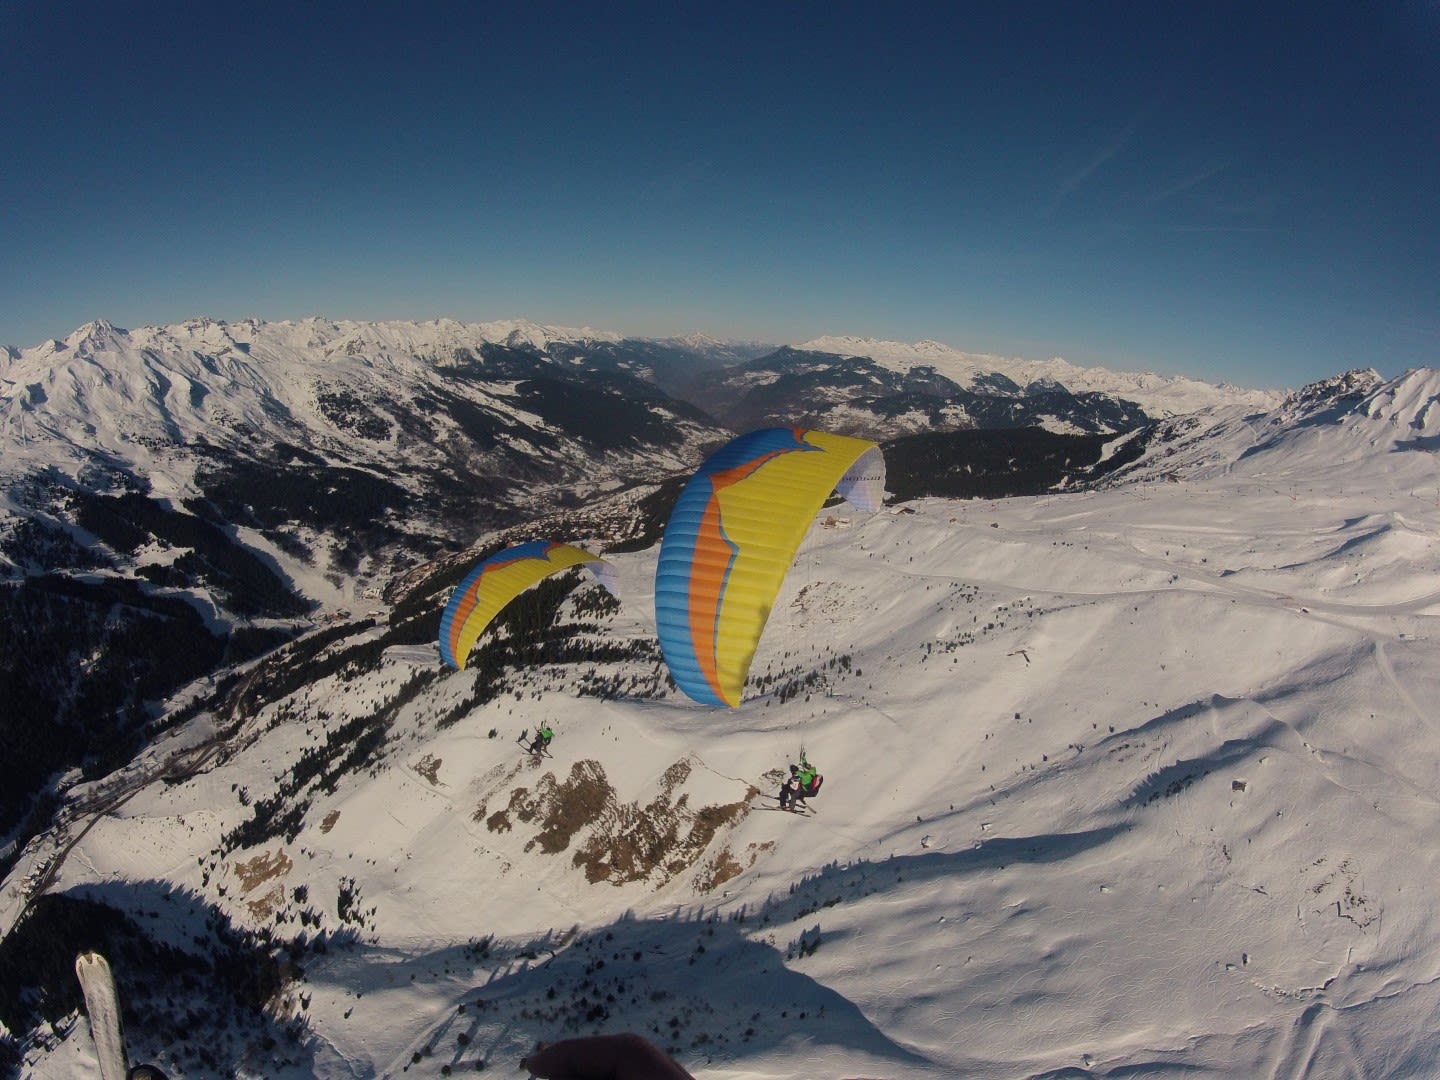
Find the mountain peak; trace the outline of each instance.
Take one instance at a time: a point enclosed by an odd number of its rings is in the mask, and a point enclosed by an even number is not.
[[[1285,404],[1290,405],[1296,404],[1305,405],[1317,402],[1331,402],[1361,397],[1372,392],[1386,380],[1374,369],[1353,369],[1341,374],[1311,383],[1288,396]]]
[[[1347,373],[1348,375],[1369,377],[1368,396],[1360,407],[1366,416],[1400,428],[1428,435],[1440,435],[1440,370],[1425,368],[1411,370],[1394,380],[1385,383],[1376,371],[1371,370]]]
[[[79,326],[65,338],[63,344],[65,348],[75,350],[81,355],[90,355],[95,351],[105,348],[129,332],[115,326],[106,319],[100,318]]]

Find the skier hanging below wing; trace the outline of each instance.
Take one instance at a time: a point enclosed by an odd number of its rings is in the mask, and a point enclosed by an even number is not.
[[[528,748],[531,755],[539,755],[546,752],[554,734],[548,723],[544,723],[538,729]]]
[[[788,809],[798,812],[806,810],[806,799],[817,797],[824,778],[805,757],[802,750],[799,765],[789,765],[790,777],[782,786],[778,797],[781,809]]]

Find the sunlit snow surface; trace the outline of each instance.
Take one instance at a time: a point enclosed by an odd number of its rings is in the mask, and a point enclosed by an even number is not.
[[[383,769],[354,776],[313,805],[286,859],[280,885],[334,898],[341,878],[354,878],[375,917],[363,946],[307,960],[309,1062],[268,1076],[428,1076],[473,1069],[478,1058],[509,1074],[533,1041],[593,1030],[638,1030],[673,1051],[700,1078],[858,1077],[1421,1077],[1440,1069],[1440,847],[1440,564],[1439,375],[1419,371],[1341,420],[1292,428],[1235,423],[1226,453],[1178,454],[1141,480],[1097,492],[991,502],[924,501],[863,518],[824,510],[775,606],[753,672],[844,654],[851,667],[805,697],[755,697],[737,710],[704,709],[680,699],[599,701],[559,691],[499,699],[442,732],[414,715]],[[711,842],[746,868],[706,895],[704,861],[665,883],[589,884],[571,854],[525,850],[534,830],[493,831],[486,822],[515,784],[596,760],[620,799],[646,801],[677,760],[693,765],[682,789],[695,806],[731,802],[803,747],[828,778],[812,819],[754,810]],[[256,724],[233,758],[181,785],[147,787],[96,824],[68,857],[55,889],[158,879],[189,887],[244,917],[234,865],[263,851],[234,852],[204,886],[200,869],[220,835],[246,816],[231,786],[263,794],[316,737],[303,723]],[[651,636],[655,549],[611,556],[625,601],[611,634]],[[378,673],[314,689],[338,715],[374,709],[427,654],[397,649]],[[87,1076],[83,1028],[25,1076]],[[513,739],[542,718],[556,724],[553,758],[531,770]],[[427,692],[429,713],[470,686],[457,673]],[[494,934],[487,957],[466,945]],[[590,1023],[579,1000],[606,1012]]]

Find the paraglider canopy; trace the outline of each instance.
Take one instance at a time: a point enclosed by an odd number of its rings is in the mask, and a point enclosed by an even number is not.
[[[517,595],[548,576],[573,566],[584,566],[613,595],[618,595],[610,565],[597,555],[570,544],[536,540],[508,548],[484,560],[465,577],[452,593],[441,619],[438,640],[441,657],[451,667],[463,671],[470,651],[488,624]]]
[[[656,612],[658,637],[672,677],[688,696],[705,704],[737,706],[756,647],[782,581],[808,528],[832,490],[862,511],[878,511],[884,496],[885,468],[880,448],[872,441],[800,428],[771,428],[742,435],[715,452],[690,479],[674,507],[662,541],[656,577]]]

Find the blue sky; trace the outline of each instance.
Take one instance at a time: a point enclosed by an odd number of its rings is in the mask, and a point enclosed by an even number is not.
[[[944,342],[958,348],[1181,374],[1254,386],[1293,386],[1360,365],[1389,374],[1440,363],[1440,0],[1381,3],[610,3],[188,3],[0,0],[0,343],[29,347],[100,316],[124,327],[213,318],[518,318],[653,337],[696,330],[722,337],[794,343],[823,333]]]

